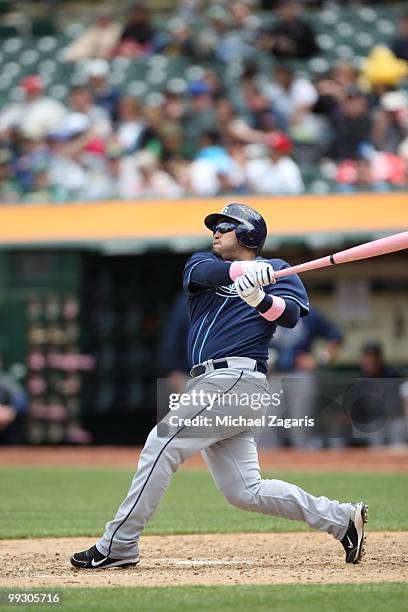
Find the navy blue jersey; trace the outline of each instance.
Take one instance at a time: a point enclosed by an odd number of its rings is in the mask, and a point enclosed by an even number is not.
[[[184,271],[183,287],[187,295],[191,323],[188,338],[188,351],[189,363],[191,367],[209,359],[237,356],[252,358],[261,363],[261,369],[265,371],[268,355],[268,346],[277,326],[275,322],[268,321],[256,310],[241,299],[229,277],[230,262],[224,262],[211,253],[196,253],[187,261]],[[295,302],[298,306],[300,316],[306,315],[309,311],[308,297],[300,279],[296,274],[281,279],[274,285],[270,285],[264,288],[267,293]],[[275,271],[290,266],[281,259],[266,260],[257,256],[258,260],[270,262]]]

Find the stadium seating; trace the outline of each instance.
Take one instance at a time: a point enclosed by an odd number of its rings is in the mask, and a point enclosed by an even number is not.
[[[63,49],[83,31],[85,25],[77,22],[71,23],[61,32],[57,32],[55,25],[49,19],[37,20],[30,36],[20,37],[7,26],[0,27],[0,105],[20,99],[18,85],[21,78],[29,74],[40,74],[45,82],[47,94],[61,100],[65,98],[70,86],[81,82],[81,68],[63,61]],[[313,14],[313,24],[318,36],[321,53],[310,60],[298,60],[291,62],[295,70],[315,78],[323,74],[338,60],[350,60],[360,65],[374,44],[387,44],[395,34],[398,17],[403,7],[384,4],[358,8],[342,8],[334,6]],[[203,72],[203,66],[194,64],[188,57],[169,57],[159,53],[146,59],[134,60],[120,56],[112,60],[112,82],[126,93],[143,99],[149,103],[155,100],[156,94],[166,88],[180,94],[186,89],[188,81],[199,79]],[[203,65],[217,73],[229,89],[231,100],[234,101],[234,91],[243,67],[242,62],[238,60],[227,65],[216,62],[206,61]],[[322,176],[318,170],[306,169],[303,174],[307,188],[313,192],[324,193],[332,189],[332,181]],[[256,61],[263,73],[270,74],[272,59],[256,51]],[[262,22],[265,26],[274,22],[274,14],[269,12],[262,16]],[[158,25],[165,32],[166,22],[159,20]],[[200,28],[199,20],[193,27]]]

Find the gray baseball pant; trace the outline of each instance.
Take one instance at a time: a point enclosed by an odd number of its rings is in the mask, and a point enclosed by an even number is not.
[[[261,478],[256,445],[252,428],[243,427],[185,427],[171,425],[170,417],[175,415],[170,412],[150,433],[140,456],[137,470],[125,499],[119,508],[114,519],[107,523],[103,536],[97,543],[98,550],[104,555],[122,559],[132,559],[138,557],[138,542],[146,524],[152,516],[169,485],[172,476],[180,464],[200,450],[219,490],[231,504],[244,510],[306,522],[312,528],[332,534],[337,539],[342,539],[355,509],[350,503],[340,503],[322,496],[316,497],[306,492],[297,486],[280,480]],[[211,410],[212,415],[237,417],[237,409],[244,418],[260,417],[266,409],[255,411],[250,406],[232,405],[222,399],[232,395],[270,393],[266,378],[262,373],[243,370],[223,369],[206,373],[188,382],[187,387],[188,392],[203,390],[207,394],[222,392],[221,399]],[[177,415],[177,420],[208,414],[205,405],[189,405],[179,408]],[[165,436],[159,435],[163,428],[167,431]]]

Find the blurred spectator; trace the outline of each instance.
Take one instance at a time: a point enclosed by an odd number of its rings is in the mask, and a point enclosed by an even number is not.
[[[276,351],[273,361],[273,371],[290,372],[294,371],[311,372],[322,366],[326,367],[335,361],[343,340],[343,335],[337,325],[329,320],[319,309],[311,307],[309,315],[301,318],[293,330],[279,327],[270,346]],[[317,339],[322,339],[326,342],[315,355],[313,352],[314,344]]]
[[[182,119],[183,128],[186,139],[197,146],[199,140],[205,132],[212,130],[216,119],[215,114],[213,91],[211,87],[204,81],[193,81],[188,88],[188,92],[190,96],[190,101],[187,110]]]
[[[166,122],[160,130],[160,135],[162,147],[162,159],[165,161],[179,161],[185,159],[188,152],[188,150],[184,141],[183,132],[177,122]]]
[[[182,19],[178,18],[174,18],[169,21],[167,25],[168,33],[156,38],[156,47],[157,51],[171,57],[186,56],[193,60],[197,60],[200,58],[200,54],[195,37],[188,23]]]
[[[98,132],[87,115],[77,112],[73,112],[68,115],[59,131],[50,136],[49,143],[51,154],[49,166],[51,184],[75,199],[93,200],[104,197],[106,189],[106,144],[101,138]]]
[[[347,91],[346,98],[335,110],[332,117],[332,124],[334,132],[334,136],[332,148],[332,156],[336,159],[356,159],[359,155],[362,146],[371,142],[372,124],[371,114],[369,108],[367,97],[361,90],[354,86],[350,86]]]
[[[282,59],[299,58],[309,58],[318,53],[319,49],[312,27],[302,18],[302,8],[301,3],[296,0],[280,0],[277,11],[279,18],[278,22],[273,28],[268,31],[264,31],[260,38],[260,48],[271,53],[275,56]]]
[[[136,177],[136,167],[133,157],[124,155],[122,149],[113,145],[107,150],[107,154],[106,176],[105,174],[106,181],[103,187],[102,199],[129,199],[133,197],[133,188]]]
[[[20,198],[20,191],[11,162],[12,158],[11,152],[6,148],[2,148],[0,151],[0,204],[12,204],[18,202]]]
[[[248,115],[251,126],[256,130],[263,131],[270,131],[276,129],[286,129],[288,120],[286,113],[282,111],[283,105],[276,104],[271,100],[273,84],[268,88],[266,92],[262,90],[261,86],[252,80],[243,79],[241,83],[241,91],[246,114]]]
[[[31,33],[32,26],[32,22],[29,16],[27,16],[14,0],[2,0],[0,4],[0,23],[2,27],[10,28],[10,32],[9,35],[17,35],[20,37],[25,37]]]
[[[203,59],[208,59],[212,60],[217,59],[223,61],[223,57],[219,57],[218,53],[223,37],[227,34],[230,25],[230,21],[227,9],[218,5],[214,5],[209,8],[206,14],[206,23],[197,33],[197,42],[200,54]]]
[[[202,79],[210,88],[212,90],[212,94],[215,101],[223,97],[227,97],[228,90],[225,86],[225,82],[218,72],[213,69],[206,69]]]
[[[188,361],[187,348],[187,339],[190,322],[186,298],[184,292],[180,292],[177,296],[170,309],[163,331],[159,349],[160,367],[163,373],[168,379],[168,383],[170,388],[170,392],[183,392],[190,370]]]
[[[49,167],[49,178],[52,184],[62,191],[66,193],[66,200],[71,199],[76,200],[81,199],[88,183],[89,177],[85,167],[81,162],[80,157],[84,146],[88,140],[89,122],[85,116],[78,115],[78,126],[71,126],[71,132],[67,127],[65,132],[58,132],[50,136],[49,140],[49,144],[51,156]]]
[[[249,190],[246,175],[247,151],[247,146],[239,139],[235,140],[233,139],[228,141],[227,147],[227,151],[232,161],[232,165],[230,173],[229,172],[228,182],[224,191],[226,193],[247,194]]]
[[[4,371],[2,358],[0,355],[0,445],[12,445],[24,443],[24,423],[25,417],[28,407],[28,400],[27,395],[24,390],[14,377]]]
[[[367,343],[362,347],[361,358],[361,375],[373,378],[381,378],[398,377],[398,370],[386,364],[384,358],[383,350],[381,344],[378,342],[373,341]]]
[[[136,3],[130,10],[128,17],[123,28],[116,48],[113,53],[118,56],[141,57],[148,55],[153,52],[154,48],[155,31],[151,23],[151,15],[150,10],[141,3]]]
[[[163,147],[160,135],[160,133],[168,123],[164,117],[162,104],[151,104],[153,105],[144,106],[143,111],[143,116],[146,123],[145,131],[143,133],[142,139],[138,146],[140,148],[145,148],[155,153],[157,157],[161,159],[163,151]]]
[[[221,98],[216,101],[216,129],[224,140],[230,139],[245,143],[264,142],[264,132],[259,129],[255,129],[243,118],[237,115],[233,106],[230,101],[224,98]]]
[[[110,73],[109,63],[106,60],[100,59],[88,61],[85,65],[85,74],[87,78],[87,85],[92,92],[95,105],[104,109],[109,114],[111,121],[116,121],[118,114],[118,105],[120,97],[119,90],[110,85],[108,80]]]
[[[66,192],[51,184],[49,171],[47,166],[42,164],[32,167],[33,178],[30,186],[22,198],[22,202],[44,204],[66,200]]]
[[[119,39],[121,31],[121,26],[112,19],[111,10],[103,9],[97,18],[95,24],[86,29],[82,35],[65,49],[64,60],[74,62],[79,60],[96,58],[109,59]]]
[[[260,24],[260,20],[253,14],[250,6],[244,2],[235,2],[227,5],[228,13],[226,16],[228,27],[221,35],[215,50],[216,58],[226,63],[246,58],[254,54],[256,40]]]
[[[391,49],[396,57],[404,60],[408,61],[408,13],[401,16],[399,24],[399,36],[394,39],[391,44]]]
[[[393,153],[376,151],[373,147],[366,146],[363,151],[364,154],[356,160],[346,160],[340,163],[337,170],[336,180],[339,184],[339,191],[347,192],[360,191],[384,191],[389,190],[391,186],[402,187],[406,182],[407,162]]]
[[[408,135],[408,96],[406,92],[398,91],[389,91],[381,97],[379,109],[374,113],[372,139],[374,144],[379,150],[397,153],[400,144]]]
[[[303,183],[299,167],[289,156],[292,149],[292,143],[284,133],[278,132],[269,134],[266,138],[266,142],[269,150],[269,155],[248,161],[246,168],[246,173],[249,189],[255,193],[264,194],[288,195],[301,193],[304,189]]]
[[[69,124],[72,115],[80,114],[86,116],[94,131],[97,136],[104,140],[108,138],[112,131],[112,124],[108,112],[100,106],[96,105],[93,92],[89,87],[81,86],[71,88],[69,96],[69,111],[62,125],[62,130],[65,130],[65,124]]]
[[[45,140],[37,140],[29,138],[23,138],[20,134],[16,144],[15,152],[18,152],[12,163],[14,173],[22,193],[31,189],[34,179],[35,170],[40,166],[44,167],[49,161],[49,152]]]
[[[387,190],[387,183],[384,181],[377,180],[370,159],[361,158],[356,160],[347,160],[340,163],[337,171],[336,180],[339,185],[338,191],[345,193],[363,191],[383,191]]]
[[[41,77],[36,75],[32,75],[23,78],[20,84],[23,94],[23,101],[11,104],[7,106],[1,111],[0,118],[0,132],[9,128],[18,128],[25,137],[33,139],[41,139],[51,132],[57,127],[64,117],[66,113],[65,107],[58,101],[44,95],[44,86]]]
[[[311,307],[308,315],[301,318],[293,329],[278,327],[270,346],[270,361],[271,387],[285,388],[285,413],[293,418],[301,418],[305,416],[316,416],[318,391],[318,381],[316,375],[319,369],[330,367],[336,359],[343,340],[343,334],[336,324],[327,319],[317,308]],[[321,447],[323,442],[318,433],[317,428],[309,432],[307,428],[298,433],[294,429],[288,436],[285,442],[295,447]],[[323,344],[316,350],[315,343],[319,340],[324,340]],[[320,425],[320,415],[316,426]],[[331,424],[333,419],[331,415]]]
[[[221,145],[218,133],[213,131],[207,131],[201,138],[199,149],[194,160],[191,165],[190,171],[191,175],[191,189],[194,194],[205,196],[211,196],[232,191],[237,187],[241,186],[245,182],[244,175],[234,160],[224,147]]]
[[[186,110],[185,105],[185,98],[181,95],[165,89],[164,94],[164,98],[162,108],[163,117],[173,123],[180,124],[184,115]]]
[[[351,416],[356,425],[360,423],[364,426],[362,432],[368,432],[368,442],[370,446],[376,446],[387,443],[394,445],[399,445],[407,442],[407,431],[402,400],[399,390],[402,382],[399,371],[386,363],[381,344],[377,342],[370,342],[363,346],[361,356],[361,367],[360,378],[374,379],[369,383],[370,394],[365,393],[358,403],[356,409]],[[376,384],[375,379],[382,379],[380,383]]]
[[[398,150],[398,154],[405,164],[406,171],[405,180],[405,184],[408,188],[408,136],[401,144]]]
[[[112,142],[108,147],[106,153],[106,162],[104,179],[101,183],[102,199],[133,199],[138,196],[135,191],[136,186],[139,176],[136,157],[134,154],[130,155],[125,154],[119,145]]]
[[[349,86],[357,86],[358,70],[350,62],[341,61],[336,64],[328,75],[317,81],[316,88],[319,96],[313,108],[314,113],[329,115],[330,116],[338,105],[343,102],[346,97]]]
[[[284,117],[288,125],[295,124],[299,124],[305,116],[310,114],[312,109],[318,98],[318,94],[316,89],[308,78],[297,76],[289,66],[283,65],[278,65],[274,71],[274,80],[269,84],[265,85],[265,94],[269,99],[274,109],[279,115]]]
[[[145,197],[155,197],[176,198],[182,196],[182,189],[172,177],[166,172],[160,169],[157,156],[152,152],[148,150],[142,150],[137,153],[135,158],[137,174],[133,192],[134,197],[138,198]]]
[[[118,109],[118,119],[115,132],[115,137],[122,150],[126,153],[131,153],[137,150],[143,141],[143,137],[146,127],[146,122],[143,116],[139,102],[134,98],[130,96],[124,96],[119,100]]]
[[[282,0],[260,0],[260,8],[263,10],[275,10],[280,4]],[[321,8],[325,4],[325,0],[299,0],[305,8]],[[342,4],[346,5],[354,2],[354,0],[338,0],[338,4]]]

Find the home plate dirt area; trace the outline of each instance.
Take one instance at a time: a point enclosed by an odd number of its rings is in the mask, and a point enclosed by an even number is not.
[[[95,539],[85,538],[49,538],[22,540],[3,540],[1,544],[0,564],[0,587],[9,587],[116,586],[149,586],[255,584],[312,583],[361,583],[393,581],[406,581],[408,577],[408,532],[368,532],[366,554],[363,562],[357,565],[345,565],[344,554],[341,544],[328,535],[319,533],[249,534],[216,534],[153,536],[144,536],[141,543],[141,562],[132,568],[103,570],[76,570],[69,565],[69,557],[74,552],[88,548],[95,543]]]

